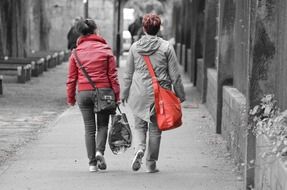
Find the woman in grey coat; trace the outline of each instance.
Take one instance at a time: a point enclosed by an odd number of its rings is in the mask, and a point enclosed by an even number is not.
[[[153,173],[159,171],[156,166],[156,161],[158,160],[161,136],[161,131],[158,129],[155,117],[154,100],[154,96],[152,82],[147,66],[143,58],[144,54],[149,56],[158,81],[162,87],[169,89],[173,89],[182,103],[185,99],[185,94],[180,74],[178,68],[178,63],[174,49],[168,42],[157,36],[161,23],[159,16],[152,14],[146,14],[143,19],[143,27],[145,34],[141,39],[133,44],[130,49],[127,61],[127,66],[124,78],[124,83],[122,93],[122,101],[123,103],[127,102],[132,110],[135,118],[135,138],[137,141],[135,156],[132,163],[132,168],[135,172],[140,169],[142,161],[146,148],[146,134],[149,129],[149,139],[146,160],[146,166],[147,172]]]

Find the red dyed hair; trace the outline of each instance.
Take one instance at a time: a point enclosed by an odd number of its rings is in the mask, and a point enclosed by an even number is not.
[[[156,35],[158,32],[160,28],[161,22],[161,20],[159,16],[155,14],[147,14],[145,15],[144,15],[143,19],[142,24],[147,34],[152,35]]]

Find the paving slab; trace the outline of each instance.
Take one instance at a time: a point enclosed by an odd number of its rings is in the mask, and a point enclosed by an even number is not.
[[[110,189],[153,189],[157,190],[162,189],[168,190],[169,189],[220,190],[231,190],[239,189],[241,184],[236,173],[232,172],[233,166],[231,160],[226,156],[220,136],[213,134],[209,129],[209,117],[204,107],[200,105],[199,108],[194,108],[184,109],[184,125],[180,128],[163,133],[160,157],[158,164],[161,173],[151,174],[146,173],[143,166],[139,172],[132,172],[130,166],[133,153],[132,148],[120,155],[113,155],[107,146],[106,155],[105,155],[108,166],[107,171],[102,171],[95,173],[88,172],[88,162],[84,142],[84,131],[82,119],[79,111],[77,107],[69,109],[56,121],[54,126],[41,133],[38,139],[32,142],[17,154],[14,159],[8,162],[0,177],[0,184],[1,190],[13,189],[18,190],[26,189],[33,190],[68,189],[101,189],[105,190]]]
[[[241,189],[242,185],[241,177],[237,174],[229,153],[226,151],[225,144],[220,135],[215,134],[215,129],[214,124],[204,105],[198,104],[198,95],[195,88],[186,80],[184,80],[185,86],[188,96],[187,100],[183,105],[183,126],[174,130],[163,132],[160,156],[158,163],[159,173],[152,174],[146,173],[144,165],[138,172],[131,171],[131,161],[133,157],[133,148],[128,149],[126,152],[120,155],[113,155],[108,146],[105,155],[108,167],[106,171],[102,171],[91,173],[88,170],[88,161],[84,141],[84,128],[82,119],[78,107],[76,106],[67,110],[45,129],[41,131],[37,139],[32,141],[22,149],[9,161],[0,170],[0,190],[7,190],[94,190],[142,190],[146,189],[153,190],[228,190],[236,190]],[[121,110],[126,112],[133,130],[133,120],[131,112],[127,106]]]

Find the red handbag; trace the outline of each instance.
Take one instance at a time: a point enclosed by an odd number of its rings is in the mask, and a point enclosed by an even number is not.
[[[144,59],[147,65],[150,74],[152,78],[153,87],[154,91],[155,105],[156,116],[158,127],[161,131],[163,131],[173,129],[178,127],[182,125],[182,115],[181,104],[179,98],[170,90],[161,87],[158,82],[153,69],[149,56],[144,56]]]

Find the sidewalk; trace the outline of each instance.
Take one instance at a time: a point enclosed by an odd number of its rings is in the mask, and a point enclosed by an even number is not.
[[[20,152],[0,170],[0,189],[3,190],[74,190],[95,190],[140,190],[144,189],[153,190],[191,190],[238,190],[242,182],[234,171],[234,167],[219,135],[214,134],[215,129],[210,116],[203,105],[193,107],[197,101],[195,88],[185,80],[185,87],[188,97],[187,101],[183,104],[184,120],[184,125],[180,128],[167,132],[163,132],[160,155],[158,166],[160,173],[151,174],[145,173],[144,166],[137,172],[133,172],[130,167],[133,154],[132,148],[128,150],[122,155],[113,155],[108,146],[105,155],[108,167],[106,171],[100,171],[96,173],[92,173],[88,172],[88,162],[84,142],[84,129],[82,119],[79,111],[77,107],[69,109],[59,117],[53,124],[40,134],[38,140],[33,141]],[[131,125],[132,121],[130,110],[127,107],[122,110],[127,112]]]

